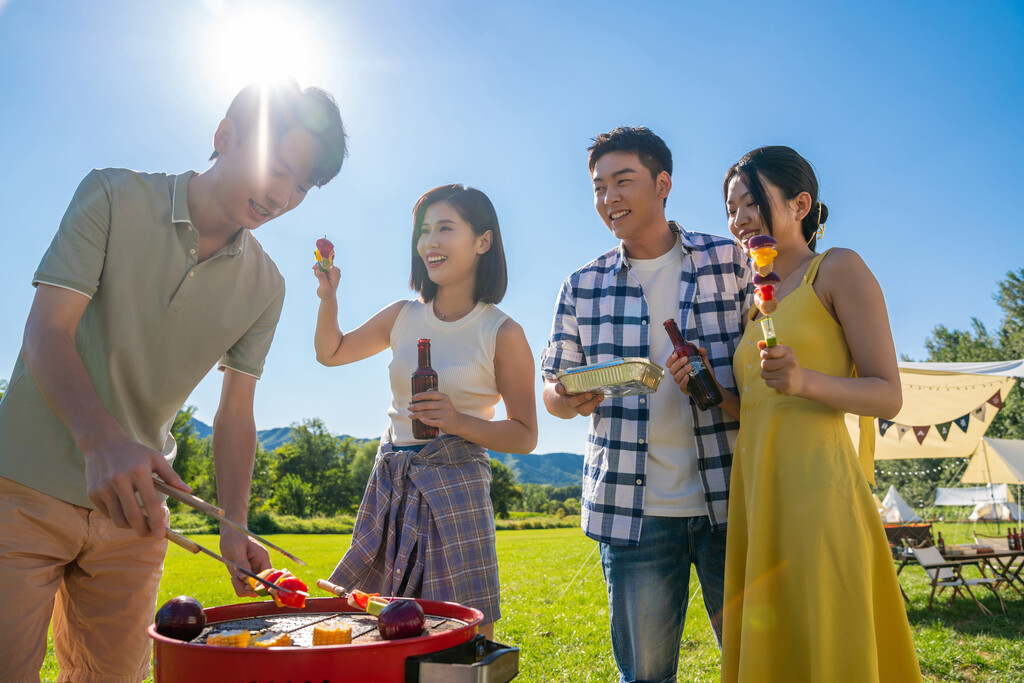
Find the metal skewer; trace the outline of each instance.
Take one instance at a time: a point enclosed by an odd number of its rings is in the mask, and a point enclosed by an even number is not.
[[[225,511],[191,494],[170,486],[154,475],[153,482],[156,489],[177,500],[206,514],[279,552],[295,562],[304,566],[308,565],[304,561],[275,544],[228,518]]]
[[[308,593],[280,586],[256,574],[234,562],[214,552],[183,536],[179,533],[168,528],[166,532],[167,539],[194,554],[202,552],[225,564],[237,569],[247,576],[254,579],[268,587],[284,593],[297,593],[308,597]]]

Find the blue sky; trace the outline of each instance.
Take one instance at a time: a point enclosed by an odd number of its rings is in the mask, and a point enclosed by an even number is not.
[[[388,353],[343,368],[323,368],[314,361],[312,338],[318,301],[310,269],[314,239],[326,233],[338,247],[342,328],[350,329],[393,300],[408,297],[410,210],[420,193],[442,183],[463,182],[491,196],[501,223],[512,278],[502,308],[522,324],[537,358],[546,342],[557,288],[568,273],[615,244],[594,210],[585,154],[591,137],[621,124],[646,124],[666,139],[676,158],[668,214],[688,229],[726,234],[720,182],[728,166],[750,149],[765,144],[789,144],[815,164],[831,217],[822,245],[856,249],[876,274],[886,295],[897,351],[919,361],[925,357],[924,341],[937,324],[966,329],[974,316],[994,328],[1001,318],[992,296],[1007,271],[1020,268],[1020,160],[1024,151],[1024,3],[802,3],[574,2],[247,2],[181,0],[177,2],[0,0],[0,202],[5,214],[0,234],[0,378],[10,377],[32,295],[31,277],[79,181],[91,168],[113,166],[171,173],[206,168],[213,132],[233,94],[263,69],[282,67],[305,85],[320,85],[335,94],[351,136],[351,154],[336,181],[310,195],[301,209],[255,231],[289,282],[285,309],[257,396],[256,419],[261,430],[320,416],[332,432],[375,438],[386,425]],[[583,451],[586,423],[551,418],[541,408],[538,452]],[[211,423],[219,396],[220,376],[214,372],[190,397],[201,419]]]

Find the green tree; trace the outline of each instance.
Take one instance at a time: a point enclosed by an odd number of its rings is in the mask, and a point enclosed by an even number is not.
[[[507,519],[509,515],[509,507],[513,502],[522,498],[522,492],[517,485],[514,473],[508,466],[495,459],[490,460],[491,470],[490,499],[496,516]]]
[[[300,517],[309,517],[311,498],[311,486],[294,473],[284,475],[276,484],[272,504],[277,512],[284,515],[292,515]]]

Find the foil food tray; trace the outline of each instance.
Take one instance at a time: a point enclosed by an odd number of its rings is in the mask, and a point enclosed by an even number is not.
[[[570,394],[588,392],[601,393],[609,397],[619,397],[655,393],[664,374],[663,369],[648,359],[635,357],[633,358],[621,358],[601,363],[579,367],[560,372],[557,377]]]

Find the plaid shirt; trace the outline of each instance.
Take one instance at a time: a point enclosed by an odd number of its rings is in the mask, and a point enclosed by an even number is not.
[[[564,282],[557,301],[549,345],[542,354],[541,369],[545,379],[556,380],[560,371],[622,357],[649,357],[651,326],[660,334],[661,321],[651,321],[648,305],[620,245],[570,275]],[[583,478],[582,529],[592,539],[616,545],[638,545],[644,509],[649,410],[644,396],[606,398],[591,415]],[[680,234],[684,263],[680,287],[680,317],[684,337],[706,348],[715,376],[725,388],[735,388],[731,362],[743,329],[743,320],[752,303],[752,281],[746,258],[734,241],[721,237],[684,231],[673,221],[669,228]],[[727,502],[733,448],[739,424],[717,407],[702,412],[691,402],[700,476],[710,521],[715,530],[726,528]]]

